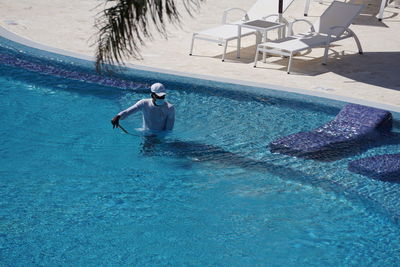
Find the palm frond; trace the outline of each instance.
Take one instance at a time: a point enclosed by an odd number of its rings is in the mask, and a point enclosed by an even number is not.
[[[96,20],[95,25],[98,29],[97,37],[95,43],[97,45],[96,54],[96,71],[109,70],[112,65],[118,65],[123,64],[125,58],[132,57],[141,60],[140,48],[145,42],[146,39],[151,39],[154,33],[150,30],[154,27],[156,31],[167,37],[167,33],[165,23],[166,18],[172,24],[179,25],[181,18],[176,5],[176,0],[106,0],[106,5],[112,4],[112,7],[107,7],[104,11],[100,13]],[[186,11],[190,14],[194,10],[198,9],[200,2],[205,0],[182,0]]]

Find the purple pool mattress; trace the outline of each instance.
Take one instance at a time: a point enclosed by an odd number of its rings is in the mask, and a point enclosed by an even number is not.
[[[352,161],[349,163],[348,168],[351,171],[357,173],[376,179],[387,181],[400,181],[400,154],[386,154],[384,155],[375,156]]]
[[[392,127],[392,116],[390,112],[383,110],[355,104],[348,104],[343,108],[333,120],[318,128],[307,132],[302,132],[279,138],[269,144],[270,152],[274,152],[309,158],[328,158],[332,155],[337,156],[343,150],[347,150],[356,149],[356,146],[361,144],[367,141],[379,139],[383,133],[387,133],[391,131]]]

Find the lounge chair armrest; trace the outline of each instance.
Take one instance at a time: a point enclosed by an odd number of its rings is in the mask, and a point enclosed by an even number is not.
[[[234,11],[242,11],[244,14],[244,20],[249,20],[249,18],[247,14],[247,11],[243,9],[239,8],[230,8],[225,10],[224,9],[222,20],[222,24],[226,24],[227,17],[229,12]]]
[[[315,29],[313,25],[309,20],[303,19],[296,19],[294,20],[289,23],[288,30],[288,36],[293,35],[293,25],[298,22],[305,22],[310,25],[310,28],[311,32],[315,32]]]
[[[276,18],[275,22],[279,22],[279,14],[270,14],[270,15],[262,17],[261,19],[263,20],[267,20],[267,19],[272,17],[276,17]],[[285,23],[286,25],[290,25],[289,24],[288,20],[283,17],[281,17],[283,23]]]
[[[278,22],[279,18],[279,14],[270,14],[270,15],[262,17],[261,19],[263,20],[267,20],[267,19],[272,17],[276,17],[276,20],[274,21]]]
[[[276,17],[276,19],[277,20],[273,21],[279,23],[279,14],[270,14],[270,15],[262,17],[261,19],[266,20],[268,20],[270,18]],[[289,24],[288,20],[283,17],[281,17],[281,23],[285,24],[285,30],[289,28]],[[285,31],[283,33],[285,36]]]
[[[340,37],[344,32],[348,32],[349,34],[353,34],[353,33],[349,28],[342,26],[333,26],[331,27],[330,27],[328,32],[326,40],[326,44],[328,45],[332,42],[331,41],[332,36]],[[343,31],[339,34],[334,34],[334,31],[338,29],[342,29]]]

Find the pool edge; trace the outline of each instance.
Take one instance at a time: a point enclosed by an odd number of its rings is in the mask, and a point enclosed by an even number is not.
[[[125,66],[131,69],[175,75],[189,78],[193,78],[205,80],[249,86],[262,88],[272,90],[294,93],[328,99],[374,107],[400,113],[400,106],[376,102],[355,98],[338,95],[334,95],[323,92],[312,91],[306,89],[285,87],[276,85],[257,82],[253,82],[242,80],[226,78],[214,76],[185,72],[165,69],[145,66],[132,64],[133,63],[126,63]],[[70,57],[95,62],[95,57],[73,52],[49,46],[27,39],[12,32],[0,25],[0,36],[7,39],[21,44],[30,47],[48,52]]]

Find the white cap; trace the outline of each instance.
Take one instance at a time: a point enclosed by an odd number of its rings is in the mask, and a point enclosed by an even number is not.
[[[162,96],[166,95],[166,90],[163,84],[159,83],[156,83],[152,84],[151,88],[151,92],[156,94],[156,95],[161,97]]]

